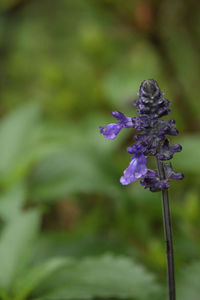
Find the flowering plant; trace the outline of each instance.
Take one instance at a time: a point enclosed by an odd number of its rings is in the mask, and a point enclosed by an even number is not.
[[[163,165],[165,173],[165,179],[161,178],[156,170],[151,170],[147,168],[147,161],[146,157],[150,156],[154,156],[161,161],[170,160],[176,152],[180,152],[183,148],[178,144],[170,145],[169,140],[166,135],[176,136],[178,133],[174,119],[164,120],[160,120],[161,117],[169,114],[171,110],[167,107],[171,104],[164,96],[155,80],[151,79],[143,81],[138,92],[139,97],[133,104],[138,107],[137,113],[140,115],[133,118],[127,117],[120,112],[116,111],[112,112],[112,114],[118,121],[118,122],[110,124],[104,127],[100,127],[100,133],[104,135],[105,138],[110,139],[115,139],[119,133],[123,128],[134,128],[141,133],[134,136],[136,143],[126,149],[128,153],[133,154],[129,165],[120,180],[121,184],[127,185],[139,178],[141,178],[140,183],[146,188],[153,192],[169,188],[169,180],[179,180],[183,178],[183,173],[175,173],[170,163],[164,163]]]
[[[169,299],[172,300],[176,299],[175,287],[174,264],[173,245],[168,192],[169,184],[169,180],[178,180],[183,179],[184,175],[181,173],[176,173],[173,169],[171,163],[165,162],[173,158],[174,153],[182,151],[181,145],[177,144],[171,145],[167,136],[174,136],[178,135],[175,122],[173,119],[163,120],[160,118],[169,114],[171,110],[169,108],[170,103],[164,96],[155,80],[151,79],[142,81],[138,94],[138,99],[133,103],[137,107],[138,116],[133,118],[127,117],[120,112],[116,111],[112,112],[112,114],[118,121],[118,122],[110,124],[104,127],[100,127],[100,132],[106,139],[115,139],[123,127],[124,128],[134,128],[141,133],[134,136],[136,143],[127,148],[127,152],[131,154],[132,156],[130,163],[120,180],[121,184],[127,185],[140,178],[140,183],[144,188],[148,188],[151,192],[162,191],[163,222],[166,245],[168,279]],[[156,157],[157,170],[148,169],[147,164],[147,157],[152,156]]]

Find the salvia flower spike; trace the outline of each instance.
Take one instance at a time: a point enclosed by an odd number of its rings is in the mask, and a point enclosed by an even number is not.
[[[118,122],[110,124],[104,127],[100,127],[100,132],[106,139],[115,139],[119,133],[124,128],[135,128],[139,133],[134,136],[136,143],[127,148],[127,152],[131,154],[132,156],[130,163],[120,180],[122,185],[127,185],[140,178],[140,182],[143,187],[148,189],[153,192],[162,191],[163,224],[166,246],[167,266],[168,282],[169,300],[176,300],[175,286],[174,265],[173,245],[168,192],[169,180],[181,180],[185,176],[181,173],[176,173],[173,169],[171,163],[165,161],[171,160],[176,152],[180,152],[182,149],[181,145],[177,144],[171,145],[168,136],[174,136],[178,135],[175,122],[173,119],[163,120],[160,118],[167,115],[171,112],[169,108],[170,103],[164,96],[155,80],[150,79],[142,81],[138,94],[138,98],[133,104],[139,109],[137,110],[138,116],[134,117],[127,117],[120,112],[116,111],[112,112],[112,114],[118,121]],[[148,169],[147,164],[147,157],[153,156],[156,158],[157,170]]]
[[[111,123],[104,127],[100,127],[100,133],[103,134],[106,139],[115,139],[119,133],[124,128],[135,128],[139,133],[134,136],[136,143],[127,148],[127,152],[131,154],[132,156],[130,163],[120,180],[122,185],[127,185],[140,178],[140,182],[143,187],[148,189],[153,192],[169,188],[169,180],[179,180],[184,178],[183,173],[175,173],[171,164],[163,162],[170,160],[176,152],[180,152],[183,148],[178,144],[170,145],[168,136],[174,136],[178,135],[175,122],[173,119],[163,120],[160,118],[167,115],[171,112],[169,108],[170,103],[164,96],[155,80],[151,79],[142,81],[138,94],[138,98],[133,104],[139,109],[137,110],[138,116],[134,117],[126,117],[123,113],[116,111],[112,112],[113,117],[117,119],[117,123]],[[165,174],[164,179],[160,178],[158,171],[147,169],[147,157],[151,156],[155,156],[163,163]]]

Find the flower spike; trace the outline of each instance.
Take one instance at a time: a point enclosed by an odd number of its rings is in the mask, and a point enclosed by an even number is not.
[[[166,164],[166,173],[170,175],[163,181],[160,180],[158,174],[155,174],[153,170],[147,170],[146,162],[146,158],[153,155],[162,161],[170,160],[176,152],[180,152],[183,148],[178,144],[170,145],[169,139],[165,136],[176,136],[178,133],[174,119],[162,120],[160,118],[169,114],[170,110],[169,107],[170,103],[164,96],[155,80],[150,79],[148,80],[144,80],[141,85],[138,94],[138,99],[133,103],[137,107],[138,116],[133,118],[127,117],[122,113],[118,111],[113,111],[112,114],[119,122],[109,124],[104,127],[100,127],[100,133],[104,135],[105,138],[110,139],[115,139],[119,133],[123,128],[134,128],[141,133],[134,136],[136,143],[130,147],[127,148],[127,152],[133,155],[130,163],[120,180],[121,184],[126,185],[135,181],[136,179],[141,178],[141,183],[145,188],[149,188],[150,191],[158,191],[162,189],[169,189],[169,180],[179,180],[183,178],[183,173],[174,173],[173,168],[171,172],[169,166],[170,165]]]

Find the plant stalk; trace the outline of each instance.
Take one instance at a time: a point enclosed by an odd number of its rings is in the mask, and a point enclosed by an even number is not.
[[[168,190],[163,188],[162,193],[162,202],[163,222],[165,239],[166,247],[167,268],[168,284],[169,300],[175,300],[176,298],[175,285],[174,262],[173,243],[172,234],[172,230],[170,212],[169,201]],[[166,178],[164,168],[164,163],[157,158],[156,158],[157,166],[160,179],[162,180]]]

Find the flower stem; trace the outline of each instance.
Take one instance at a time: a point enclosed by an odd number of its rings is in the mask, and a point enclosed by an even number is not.
[[[172,234],[172,230],[170,212],[169,201],[168,190],[163,188],[162,193],[162,201],[163,221],[164,231],[166,246],[167,267],[168,283],[169,300],[174,300],[176,299],[175,286],[174,263],[173,245]],[[159,176],[161,180],[165,179],[165,175],[164,166],[163,162],[156,158],[157,165]]]

